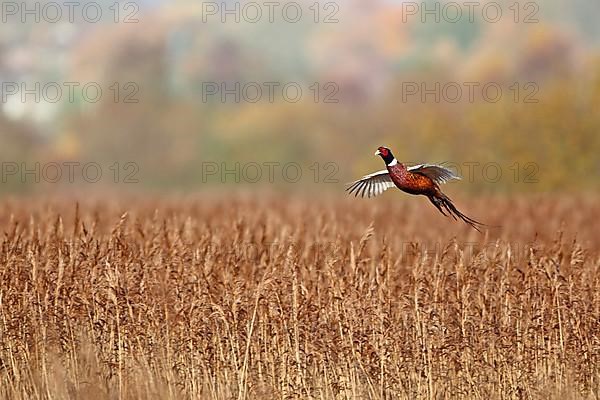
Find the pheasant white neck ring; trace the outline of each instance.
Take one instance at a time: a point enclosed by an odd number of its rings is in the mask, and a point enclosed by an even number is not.
[[[390,166],[394,166],[398,164],[398,162],[395,158],[388,164],[386,165]]]

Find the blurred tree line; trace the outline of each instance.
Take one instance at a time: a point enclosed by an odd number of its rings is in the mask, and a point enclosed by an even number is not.
[[[307,23],[284,28],[277,26],[228,27],[200,24],[198,13],[187,13],[174,6],[144,15],[143,23],[93,30],[70,49],[64,81],[97,82],[105,91],[100,101],[90,104],[79,98],[62,106],[51,122],[12,118],[9,114],[0,113],[1,161],[92,161],[104,164],[134,162],[139,166],[139,187],[148,188],[212,188],[220,182],[203,182],[202,163],[297,162],[307,169],[314,164],[337,163],[340,184],[382,166],[371,154],[379,144],[393,148],[398,159],[408,162],[437,162],[459,167],[462,175],[473,179],[461,190],[497,192],[600,189],[600,173],[600,59],[596,47],[585,47],[582,38],[548,22],[525,28],[509,24],[429,27],[419,23],[403,24],[400,12],[352,1],[354,14],[343,14],[350,25],[314,26]],[[272,103],[263,95],[260,101],[220,102],[220,94],[206,98],[206,83],[233,85],[248,82],[294,82],[304,90],[299,102],[285,101],[279,93]],[[492,167],[484,177],[482,169],[489,165],[501,168],[502,178],[495,182]],[[3,182],[0,190],[9,191],[22,187],[16,182]],[[469,97],[467,82],[478,82],[473,102]],[[489,83],[493,99],[486,98],[481,89]],[[422,89],[435,89],[437,83],[444,89],[425,95]],[[110,88],[117,82],[119,99]],[[463,92],[455,102],[457,85]],[[503,92],[499,98],[493,94],[497,87]],[[123,101],[129,93],[134,102]]]

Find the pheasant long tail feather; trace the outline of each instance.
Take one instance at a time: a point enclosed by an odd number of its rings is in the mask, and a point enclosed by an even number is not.
[[[487,227],[487,225],[480,222],[467,216],[458,210],[449,198],[442,193],[441,196],[430,199],[442,214],[447,215],[442,210],[442,208],[446,210],[448,214],[455,219],[459,218],[479,232],[485,227]]]

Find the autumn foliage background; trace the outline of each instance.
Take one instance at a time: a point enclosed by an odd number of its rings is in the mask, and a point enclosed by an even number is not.
[[[0,114],[1,158],[5,162],[92,161],[108,165],[115,161],[137,163],[140,185],[128,185],[125,189],[165,189],[212,190],[222,182],[203,182],[200,172],[203,162],[298,162],[307,167],[315,162],[339,164],[338,180],[343,183],[375,167],[372,150],[383,143],[395,149],[399,159],[414,162],[496,162],[503,167],[504,178],[492,184],[480,177],[460,190],[475,192],[596,190],[599,180],[598,152],[600,141],[597,107],[600,95],[600,64],[597,23],[589,18],[597,12],[598,5],[588,1],[546,1],[533,10],[528,2],[518,3],[521,11],[516,24],[512,3],[502,3],[503,17],[498,23],[487,22],[478,11],[473,24],[465,17],[456,23],[404,14],[401,1],[346,1],[334,15],[338,23],[315,23],[307,2],[303,2],[305,16],[295,25],[277,17],[274,23],[220,22],[220,16],[202,16],[202,2],[141,2],[135,23],[115,23],[109,19],[98,23],[61,24],[9,22],[1,26],[0,68],[4,81],[33,82],[96,82],[105,90],[99,102],[88,103],[78,95],[74,101],[34,102],[31,96],[22,104],[15,95],[6,101]],[[232,87],[235,82],[297,82],[304,90],[301,101],[290,104],[277,95],[274,102],[220,101],[219,95],[203,100],[203,83],[224,82]],[[466,88],[459,102],[405,95],[407,82],[428,85],[471,82],[500,84],[504,92],[498,103],[487,102],[477,89],[474,102],[469,101]],[[508,169],[513,163],[538,165],[537,184],[515,184]],[[316,103],[309,87],[314,84],[336,83],[335,103],[323,103],[325,89]],[[40,187],[9,178],[1,187],[1,191],[30,191]],[[120,101],[133,91],[123,87],[128,81],[136,84],[135,103]],[[117,103],[110,88],[117,81],[121,91]],[[317,190],[340,189],[321,184]],[[425,3],[431,10],[436,2],[430,1]],[[43,190],[54,190],[60,185],[51,185]],[[289,188],[281,179],[276,184]]]

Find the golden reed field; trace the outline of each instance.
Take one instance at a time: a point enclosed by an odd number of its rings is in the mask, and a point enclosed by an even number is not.
[[[75,200],[13,198],[0,200],[1,247],[0,260],[0,397],[10,399],[600,399],[600,203],[596,195],[455,198],[458,209],[491,225],[503,225],[483,234],[441,216],[426,199],[395,194],[372,200],[271,196],[258,199],[242,194],[228,197],[132,198],[111,201],[89,198],[76,205]]]

